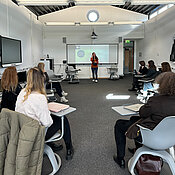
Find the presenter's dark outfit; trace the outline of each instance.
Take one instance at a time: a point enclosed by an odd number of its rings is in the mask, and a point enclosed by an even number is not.
[[[96,56],[92,56],[91,59],[91,63],[92,61],[91,66],[91,67],[93,78],[94,79],[98,80],[98,62],[99,64],[98,59]]]
[[[129,119],[131,120],[117,120],[114,130],[117,149],[117,155],[118,159],[124,159],[125,154],[126,138],[126,132],[128,132],[127,135],[131,137],[131,134],[133,139],[140,139],[140,137],[137,137],[138,132],[136,132],[140,129],[136,126],[136,122],[142,126],[148,128],[152,130],[166,117],[175,115],[175,96],[160,95],[158,96],[154,96],[149,99],[147,103],[140,108],[139,112],[139,116],[134,116]]]

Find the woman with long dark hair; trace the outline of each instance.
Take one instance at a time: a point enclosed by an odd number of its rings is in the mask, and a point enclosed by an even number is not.
[[[98,80],[98,65],[99,61],[97,56],[96,55],[94,51],[92,54],[91,60],[92,64],[91,62],[91,67],[93,78],[92,82],[93,81],[95,81],[97,84]]]
[[[161,64],[162,68],[161,66],[161,72],[171,72],[172,71],[169,63],[167,62],[162,62]]]
[[[133,79],[132,88],[127,90],[131,91],[135,91],[140,89],[138,80],[139,78],[134,75],[143,75],[147,74],[148,70],[145,65],[145,61],[139,61],[140,67],[138,73],[137,70],[133,76]]]

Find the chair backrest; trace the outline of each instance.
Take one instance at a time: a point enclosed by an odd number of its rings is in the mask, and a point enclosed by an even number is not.
[[[158,150],[162,150],[167,149],[175,145],[175,116],[170,116],[165,118],[152,130],[148,129],[141,126],[139,126],[140,128],[141,133],[143,142],[142,141],[143,145],[144,145],[150,148]]]
[[[49,77],[49,79],[55,78],[55,74],[54,74],[53,70],[48,70],[47,73]]]
[[[152,75],[150,77],[151,79],[155,79],[160,73],[161,72],[157,71]]]

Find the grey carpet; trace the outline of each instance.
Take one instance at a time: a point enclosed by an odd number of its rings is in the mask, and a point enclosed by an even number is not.
[[[126,150],[126,168],[123,170],[119,168],[113,160],[113,154],[116,153],[116,149],[114,137],[114,126],[117,119],[122,118],[129,118],[125,116],[121,116],[117,113],[111,109],[111,107],[120,105],[127,104],[137,103],[138,101],[134,92],[129,92],[128,90],[131,86],[132,77],[127,76],[122,79],[113,81],[111,80],[101,80],[97,83],[95,83],[90,80],[80,80],[80,84],[68,84],[68,82],[62,82],[62,86],[65,91],[69,93],[68,98],[70,106],[75,107],[77,110],[67,116],[70,122],[71,127],[73,144],[75,151],[73,159],[70,161],[66,161],[65,156],[66,155],[65,144],[64,149],[58,152],[62,160],[62,166],[57,174],[62,175],[124,175],[128,175],[127,164],[128,159],[133,155]],[[130,100],[107,100],[105,95],[112,93],[118,95],[131,95]],[[52,169],[46,156],[44,157],[42,175],[46,175]],[[165,163],[162,171],[161,175],[165,174],[170,175],[169,167],[168,169]],[[134,142],[128,139],[126,144],[130,147],[134,147]],[[60,143],[64,144],[63,141]]]

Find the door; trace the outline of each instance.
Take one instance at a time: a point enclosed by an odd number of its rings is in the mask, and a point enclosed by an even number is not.
[[[124,44],[124,74],[129,74],[127,73],[133,72],[134,68],[134,43],[132,40],[131,43],[127,44]]]

